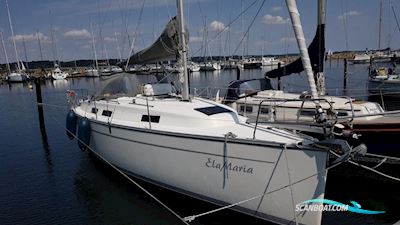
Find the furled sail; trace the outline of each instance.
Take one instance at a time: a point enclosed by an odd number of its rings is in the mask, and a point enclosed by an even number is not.
[[[311,62],[312,70],[315,72],[323,72],[324,68],[323,69],[324,64],[325,50],[325,24],[319,24],[314,38],[308,48],[309,55]],[[275,78],[284,76],[289,75],[295,73],[301,73],[304,69],[301,58],[299,58],[291,63],[283,67],[273,70],[266,72],[266,77],[271,78]]]
[[[131,56],[128,60],[129,64],[142,64],[162,61],[173,60],[177,58],[178,54],[179,46],[178,25],[176,17],[173,17],[166,26],[166,27],[160,36],[151,46],[136,53]],[[186,38],[188,41],[188,33],[186,30]],[[121,63],[122,65],[126,65],[126,61]]]

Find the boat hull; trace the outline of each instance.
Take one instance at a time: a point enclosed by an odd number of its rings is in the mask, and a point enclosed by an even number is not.
[[[11,75],[7,77],[7,81],[10,82],[15,82],[15,83],[19,82],[23,82],[27,81],[27,76],[24,74],[13,74],[15,75]]]
[[[292,203],[291,190],[289,186],[289,173],[291,183],[295,183],[292,187],[294,205],[313,198],[323,198],[326,181],[326,175],[325,168],[328,155],[326,151],[290,149],[285,150],[282,146],[274,144],[266,145],[256,141],[229,139],[226,143],[224,138],[210,137],[174,133],[114,125],[91,120],[91,148],[108,161],[132,175],[169,189],[216,204],[223,205],[234,203],[273,191],[272,193],[248,202],[234,208],[235,210],[273,222],[286,224],[290,221],[294,221],[294,207]],[[320,224],[323,212],[298,212],[298,221],[302,224]],[[325,171],[315,176],[316,171]],[[224,152],[227,160],[224,165]],[[303,181],[302,180],[312,175],[312,177]]]
[[[380,94],[389,95],[392,97],[400,97],[400,80],[391,81],[391,80],[371,79],[369,79],[368,85],[368,89],[370,93],[375,94]]]

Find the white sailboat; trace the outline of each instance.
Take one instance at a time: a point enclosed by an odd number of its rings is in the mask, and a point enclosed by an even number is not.
[[[16,44],[12,23],[8,1],[6,0],[6,4],[8,15],[9,24],[11,32],[13,43],[16,59],[17,66],[17,70],[13,72],[11,70],[10,72],[7,76],[7,81],[10,82],[23,82],[27,81],[28,77],[24,64],[19,60]]]
[[[323,12],[325,11],[325,0],[318,0],[318,6],[319,12],[318,27],[315,38],[308,48],[313,49],[314,53],[312,57],[313,63],[310,63],[310,57],[304,56],[302,51],[307,51],[304,41],[300,52],[302,54],[301,58],[286,66],[266,73],[267,77],[277,77],[306,70],[306,72],[311,90],[311,95],[307,92],[299,93],[289,93],[279,90],[272,89],[269,78],[235,81],[230,84],[227,96],[224,102],[237,110],[239,114],[244,115],[253,119],[257,117],[262,118],[268,123],[273,123],[276,127],[293,129],[325,135],[327,131],[334,128],[335,123],[340,123],[345,126],[341,130],[347,132],[355,132],[360,135],[359,140],[366,144],[370,152],[381,154],[391,154],[398,150],[391,147],[384,150],[374,147],[374,144],[369,145],[370,140],[369,137],[381,137],[382,140],[397,135],[400,131],[400,121],[394,117],[389,116],[378,103],[365,101],[356,100],[348,97],[340,97],[323,95],[318,95],[315,84],[313,72],[318,73],[323,73],[324,37],[325,16]],[[307,61],[308,65],[303,64],[300,68],[301,61]],[[298,29],[302,26],[298,23],[294,29]],[[304,40],[304,37],[295,37],[299,40]],[[329,123],[329,119],[334,123]],[[320,48],[319,52],[316,50]],[[283,71],[287,72],[285,75]]]
[[[268,126],[259,129],[253,124],[247,123],[247,118],[238,115],[236,111],[229,107],[206,99],[190,97],[189,93],[186,52],[188,32],[184,29],[183,10],[183,2],[177,0],[178,16],[170,21],[158,40],[150,47],[131,56],[129,63],[157,62],[161,59],[175,58],[178,51],[184,69],[181,75],[182,89],[181,94],[177,94],[174,87],[163,75],[138,75],[123,73],[108,78],[94,99],[80,101],[78,105],[73,106],[67,118],[67,125],[73,133],[75,120],[79,117],[78,134],[80,146],[84,149],[88,148],[128,174],[168,189],[219,205],[226,205],[253,198],[232,208],[238,211],[267,220],[283,224],[294,223],[316,225],[321,224],[322,212],[295,212],[295,205],[304,201],[315,198],[323,198],[326,184],[328,151],[315,146],[313,141],[302,138],[294,134]],[[174,37],[179,37],[178,42]]]

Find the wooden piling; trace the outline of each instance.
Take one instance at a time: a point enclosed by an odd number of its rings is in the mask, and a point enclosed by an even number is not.
[[[343,89],[346,90],[347,88],[347,84],[348,68],[348,63],[347,59],[344,59],[344,70],[343,85]]]
[[[281,90],[281,78],[282,77],[278,76],[277,81],[277,89],[280,90]],[[278,62],[278,69],[282,68],[281,67],[281,62]]]
[[[239,67],[237,65],[236,70],[236,80],[240,80],[241,74],[240,75],[241,72]]]

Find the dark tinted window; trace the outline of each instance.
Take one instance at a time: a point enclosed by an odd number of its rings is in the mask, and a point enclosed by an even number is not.
[[[107,110],[103,110],[102,115],[104,116],[111,117],[112,113],[111,111]]]
[[[269,114],[270,110],[269,112],[269,108],[265,107],[261,107],[260,113],[263,114]]]
[[[161,116],[151,116],[150,114],[150,119],[152,123],[159,123],[160,117]],[[144,122],[149,122],[149,116],[147,115],[142,115],[141,121]]]
[[[251,106],[247,106],[245,107],[244,105],[240,105],[240,111],[242,112],[246,111],[247,112],[251,112],[249,113],[253,112],[253,107]]]
[[[301,116],[314,116],[316,114],[315,110],[301,110],[300,113]]]

